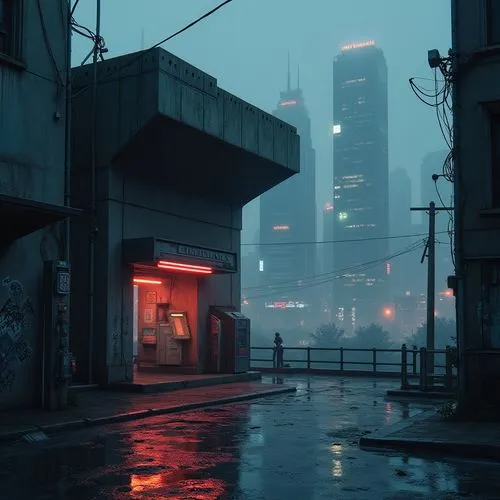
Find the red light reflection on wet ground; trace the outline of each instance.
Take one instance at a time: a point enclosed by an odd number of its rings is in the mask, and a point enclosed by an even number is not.
[[[122,478],[114,477],[115,471],[107,467],[99,469],[85,479],[86,484],[98,484],[100,492],[106,490],[115,498],[156,498],[206,500],[229,498],[238,481],[238,466],[240,459],[239,435],[245,432],[241,429],[235,429],[235,417],[240,426],[247,424],[249,405],[240,405],[236,412],[231,408],[220,409],[189,415],[189,420],[175,421],[163,421],[164,425],[158,425],[151,421],[142,428],[129,429],[113,446],[113,452],[121,455],[121,461],[115,473]],[[120,483],[117,489],[109,491],[110,483]],[[128,476],[126,485],[124,473]]]

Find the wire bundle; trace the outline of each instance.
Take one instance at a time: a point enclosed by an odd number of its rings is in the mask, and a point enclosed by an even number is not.
[[[389,261],[399,257],[413,252],[423,247],[425,242],[421,240],[410,245],[395,253],[382,258],[376,259],[334,271],[293,280],[264,285],[243,288],[243,291],[250,291],[253,293],[266,292],[262,295],[248,296],[245,295],[244,299],[251,300],[272,296],[278,293],[285,293],[310,288],[331,282],[334,280],[341,279],[365,272]]]
[[[436,192],[443,207],[447,206],[444,202],[438,188],[437,181],[441,176],[449,182],[453,183],[455,178],[454,165],[454,156],[455,152],[453,138],[452,114],[453,112],[452,93],[453,83],[453,60],[451,50],[447,58],[441,58],[439,66],[434,69],[433,90],[426,89],[415,83],[416,78],[410,78],[409,83],[411,88],[417,97],[426,105],[435,108],[439,127],[449,151],[443,163],[442,173],[434,178]],[[455,268],[454,242],[453,239],[454,215],[452,210],[448,210],[449,219],[447,228],[451,247],[451,258]],[[438,78],[438,69],[443,78]],[[453,206],[453,195],[450,201],[450,205]]]

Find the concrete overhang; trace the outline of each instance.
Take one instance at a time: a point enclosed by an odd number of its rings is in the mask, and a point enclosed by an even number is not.
[[[4,223],[0,232],[0,246],[8,245],[18,239],[34,232],[46,226],[62,220],[69,217],[81,214],[81,210],[69,207],[58,205],[17,197],[0,194],[0,216]]]
[[[169,241],[161,238],[151,237],[141,238],[125,239],[123,242],[123,255],[124,261],[130,264],[155,265],[159,262],[167,261],[173,263],[190,266],[208,266],[215,272],[224,272],[233,273],[237,271],[237,255],[234,253],[211,248],[207,248]]]
[[[98,166],[114,165],[136,176],[153,176],[159,182],[164,182],[180,190],[206,197],[222,198],[229,203],[242,206],[274,186],[299,172],[300,158],[300,146],[296,128],[219,88],[216,79],[162,49],[152,50],[107,60],[98,64]],[[73,69],[73,122],[74,162],[88,165],[89,135],[91,128],[91,100],[92,71],[89,65]]]

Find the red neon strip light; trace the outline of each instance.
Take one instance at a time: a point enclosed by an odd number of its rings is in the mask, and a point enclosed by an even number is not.
[[[150,284],[161,285],[163,281],[159,280],[150,279],[142,278],[133,278],[133,283],[138,284]]]
[[[195,274],[212,274],[212,270],[190,269],[182,267],[180,267],[176,265],[158,265],[158,268],[166,270],[180,271]]]
[[[211,267],[195,265],[166,261],[159,261],[158,263],[158,267],[171,266],[173,266],[187,270],[194,270],[199,271],[212,272],[212,268]]]

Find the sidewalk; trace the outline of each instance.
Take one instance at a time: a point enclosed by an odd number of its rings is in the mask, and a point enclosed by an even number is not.
[[[382,431],[378,431],[360,438],[360,448],[372,448],[400,450],[418,452],[428,452],[472,458],[500,460],[500,424],[493,422],[452,422],[442,420],[435,410],[424,412],[414,417],[389,427]]]
[[[233,403],[297,391],[295,387],[254,382],[246,382],[180,390],[168,393],[146,394],[133,394],[99,390],[77,393],[76,405],[60,411],[46,412],[38,410],[27,410],[0,413],[0,442],[21,439],[25,434],[42,431],[46,434],[89,426],[139,419],[157,415],[189,411],[209,406]]]

